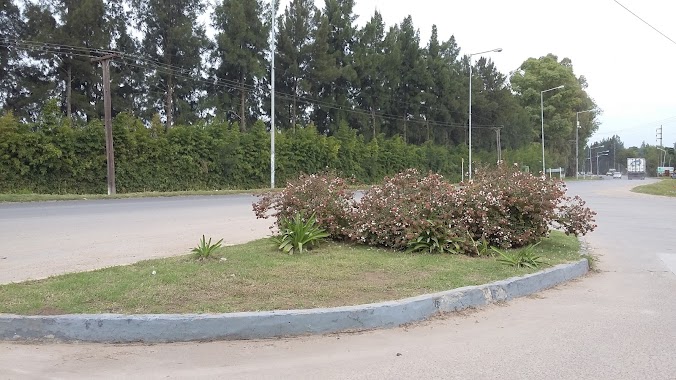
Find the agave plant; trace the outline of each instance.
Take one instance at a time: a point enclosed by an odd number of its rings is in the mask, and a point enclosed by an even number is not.
[[[208,242],[206,240],[204,235],[203,235],[198,246],[192,249],[192,252],[198,260],[208,259],[216,250],[220,248],[223,241],[221,238],[217,243],[212,244],[212,239],[210,238]]]
[[[545,262],[540,258],[542,257],[535,254],[534,249],[540,242],[529,246],[513,253],[506,253],[494,247],[490,247],[501,256],[497,260],[497,261],[509,266],[520,267],[525,267],[535,269]]]
[[[305,221],[300,213],[296,213],[292,219],[283,219],[280,224],[280,234],[272,239],[278,244],[278,249],[288,254],[299,253],[303,252],[304,247],[313,246],[330,235],[317,225],[314,213]]]

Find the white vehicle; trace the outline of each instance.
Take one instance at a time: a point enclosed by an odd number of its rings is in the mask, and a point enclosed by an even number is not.
[[[627,158],[627,174],[628,180],[637,179],[645,180],[646,175],[646,162],[645,158]]]
[[[615,171],[613,174],[613,179],[621,179],[622,177],[622,173],[618,171]]]

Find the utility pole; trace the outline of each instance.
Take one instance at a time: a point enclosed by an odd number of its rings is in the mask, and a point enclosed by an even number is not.
[[[99,57],[90,59],[93,63],[100,62],[103,70],[103,76],[104,114],[105,138],[106,146],[107,168],[107,179],[108,195],[112,195],[116,194],[115,179],[115,173],[114,154],[112,128],[111,107],[110,73],[110,60],[117,57],[117,54],[109,54]]]
[[[656,131],[656,135],[657,145],[661,147],[662,147],[662,124]]]
[[[502,161],[501,154],[501,139],[500,135],[501,129],[503,127],[493,127],[493,129],[496,133],[496,138],[497,156],[497,160],[498,164]]]
[[[663,147],[662,130],[662,125],[660,125],[660,126],[656,131],[656,139],[658,150],[659,150],[664,153],[664,160],[662,157],[662,153],[660,153],[658,161],[658,165],[663,166],[664,166],[664,162],[666,158],[666,153],[663,149],[659,149]]]
[[[275,189],[275,55],[276,51],[275,40],[275,27],[276,5],[276,0],[271,0],[271,77],[271,131],[270,129],[271,137],[271,146],[270,144],[271,154],[270,158],[271,162],[271,189]]]

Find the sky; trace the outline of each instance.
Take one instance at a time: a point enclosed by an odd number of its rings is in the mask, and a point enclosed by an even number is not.
[[[600,123],[599,130],[590,138],[591,143],[617,134],[627,147],[640,146],[642,142],[652,145],[659,144],[656,139],[657,129],[662,126],[663,146],[673,146],[676,142],[676,44],[663,36],[634,16],[613,0],[486,0],[482,1],[426,0],[355,0],[354,13],[359,16],[356,22],[359,26],[364,25],[378,9],[387,26],[400,23],[406,16],[411,15],[415,27],[419,29],[421,44],[426,46],[433,25],[437,24],[439,39],[444,41],[454,35],[463,55],[499,48],[503,51],[488,55],[502,74],[508,75],[530,57],[537,58],[551,53],[561,58],[571,58],[576,76],[584,75],[588,83],[587,92],[603,112],[597,119]],[[671,39],[676,41],[676,2],[669,0],[617,0],[623,5]],[[280,13],[290,1],[280,0]],[[317,7],[323,8],[324,0],[316,0]]]

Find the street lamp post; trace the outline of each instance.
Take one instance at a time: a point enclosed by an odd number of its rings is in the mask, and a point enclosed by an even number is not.
[[[542,154],[542,171],[543,175],[546,175],[545,168],[545,154],[544,131],[544,116],[543,97],[543,93],[564,88],[564,84],[556,87],[541,91],[541,132]]]
[[[503,48],[497,48],[477,53],[468,54],[469,60],[469,125],[468,137],[469,139],[468,143],[469,151],[469,178],[471,181],[472,175],[472,56],[477,55],[494,52],[501,52]]]
[[[603,145],[599,146],[597,146],[593,147],[589,146],[589,157],[590,167],[590,171],[593,175],[593,169],[592,154],[592,150],[595,149],[602,149],[606,147]],[[597,174],[598,172],[598,163],[597,165]]]
[[[602,156],[607,156],[609,155],[609,151],[608,150],[601,152],[597,152],[596,158],[597,164],[597,176],[600,175],[599,172],[599,157]]]
[[[576,147],[575,151],[576,163],[576,179],[580,178],[579,177],[579,131],[580,127],[579,118],[579,114],[593,111],[593,109],[588,110],[576,112]]]

